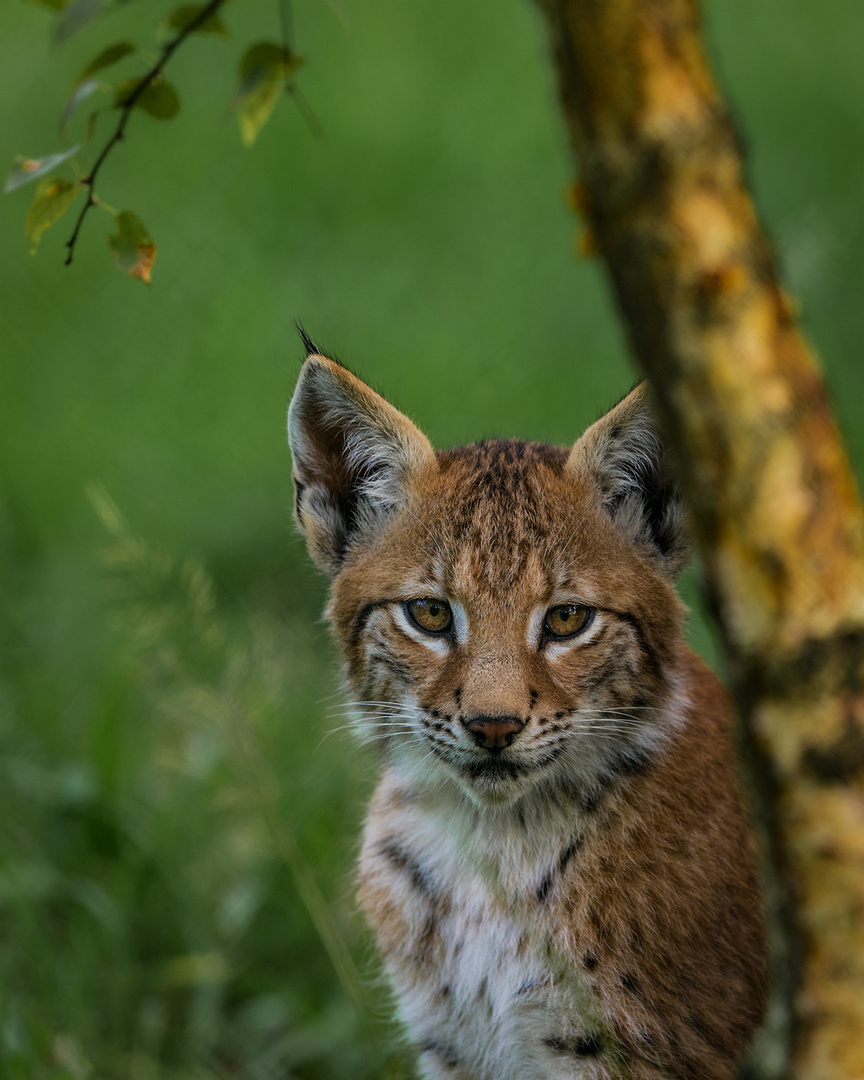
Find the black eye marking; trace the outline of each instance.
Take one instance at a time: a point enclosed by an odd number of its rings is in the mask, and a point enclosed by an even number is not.
[[[419,598],[408,601],[403,605],[403,609],[411,623],[425,633],[435,636],[444,635],[450,631],[453,623],[452,610],[446,601],[433,598]]]

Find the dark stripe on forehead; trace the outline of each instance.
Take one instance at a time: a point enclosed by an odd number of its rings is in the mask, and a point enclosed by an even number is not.
[[[436,452],[442,472],[457,464],[466,465],[479,472],[514,467],[525,473],[539,463],[551,467],[557,472],[561,472],[569,454],[569,449],[546,444],[514,439],[501,440],[495,439]]]
[[[543,490],[544,478],[561,475],[569,452],[563,448],[517,440],[492,440],[439,453],[440,472],[447,476],[455,495],[448,500],[448,525],[457,541],[489,557],[484,576],[507,588],[522,572],[526,556],[547,533],[548,525],[543,509],[547,495]]]

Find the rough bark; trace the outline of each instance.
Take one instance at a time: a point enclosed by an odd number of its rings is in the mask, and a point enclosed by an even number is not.
[[[864,1072],[864,517],[817,366],[795,323],[792,307],[781,289],[771,246],[760,227],[745,180],[742,146],[706,61],[695,0],[539,0],[549,25],[564,113],[580,173],[580,199],[594,247],[604,260],[637,358],[651,381],[661,416],[681,465],[713,607],[726,645],[750,766],[756,780],[774,867],[788,887],[784,909],[786,944],[777,975],[792,1018],[789,1070],[796,1080],[859,1080]]]

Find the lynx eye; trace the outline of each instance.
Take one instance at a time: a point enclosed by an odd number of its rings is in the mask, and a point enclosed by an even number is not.
[[[404,606],[406,612],[411,621],[420,629],[429,634],[442,634],[448,631],[452,625],[452,612],[449,604],[445,601],[434,599],[415,599],[407,602]]]
[[[586,629],[593,620],[595,609],[586,606],[575,604],[562,604],[551,608],[547,611],[544,622],[544,628],[549,635],[554,638],[562,638],[571,637]]]

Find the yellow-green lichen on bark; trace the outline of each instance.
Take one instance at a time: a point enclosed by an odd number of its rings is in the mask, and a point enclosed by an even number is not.
[[[816,363],[794,322],[793,306],[780,286],[771,247],[761,228],[745,181],[742,148],[706,60],[696,0],[539,0],[549,25],[563,110],[579,169],[580,202],[595,249],[604,259],[636,356],[646,372],[682,474],[744,724],[744,737],[779,870],[789,880],[792,944],[782,978],[794,1019],[790,1069],[795,1080],[860,1080],[864,1070],[864,516]]]

